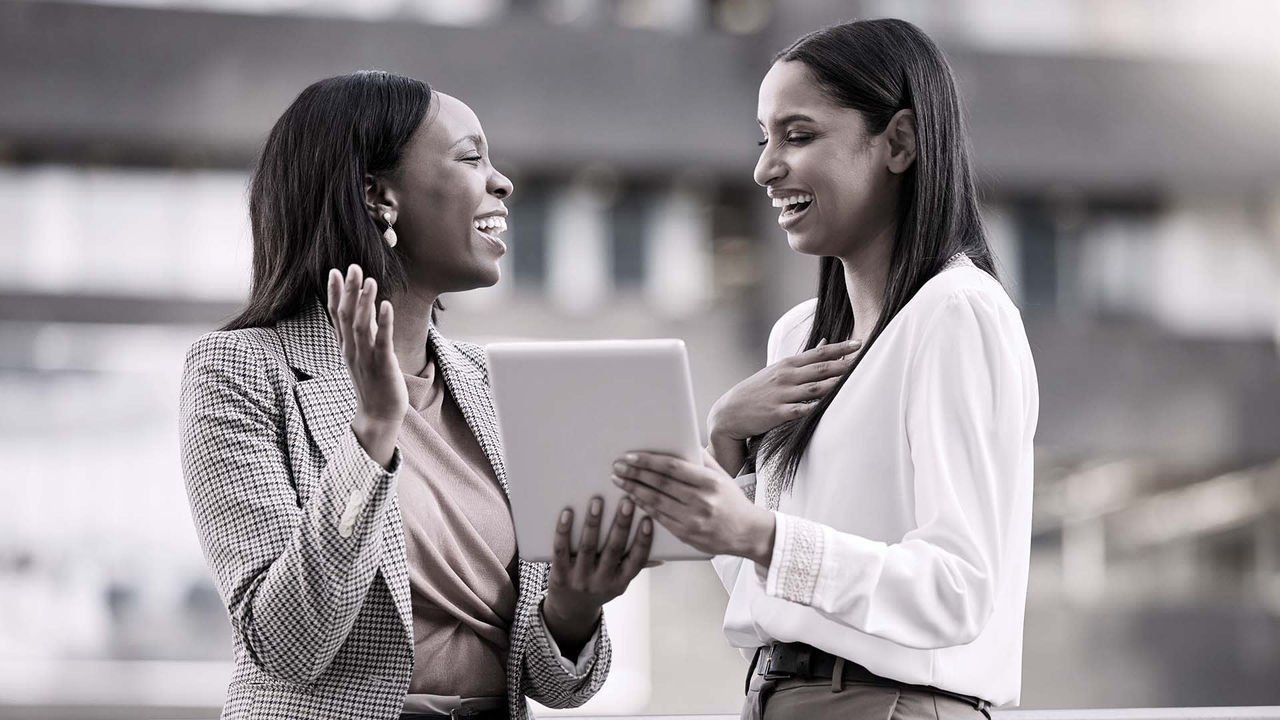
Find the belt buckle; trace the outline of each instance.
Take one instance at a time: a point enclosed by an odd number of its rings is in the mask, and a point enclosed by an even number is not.
[[[775,655],[779,650],[781,646],[774,645],[769,647],[764,659],[763,677],[767,680],[776,680],[791,677],[791,673],[781,672],[774,674],[773,669]]]

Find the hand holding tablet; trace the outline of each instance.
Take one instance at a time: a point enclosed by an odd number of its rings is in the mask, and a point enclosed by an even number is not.
[[[613,461],[627,452],[645,450],[700,462],[702,452],[684,344],[678,340],[610,340],[598,341],[495,343],[486,347],[510,490],[513,516],[521,558],[536,561],[552,560],[563,533],[555,524],[565,508],[574,508],[597,528],[584,527],[583,545],[609,537],[600,530],[604,518],[613,516],[625,494],[611,483]],[[702,559],[708,555],[685,544],[654,523],[650,560]],[[585,511],[596,497],[601,498],[599,517]],[[634,530],[640,523],[632,522],[633,546],[643,540]],[[557,527],[554,537],[548,530]]]

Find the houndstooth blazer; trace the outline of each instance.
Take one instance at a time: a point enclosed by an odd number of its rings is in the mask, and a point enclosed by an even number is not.
[[[366,455],[349,426],[357,408],[354,389],[324,308],[318,303],[273,327],[209,333],[194,343],[187,354],[180,405],[182,463],[195,524],[233,629],[235,666],[222,716],[229,719],[308,718],[394,719],[400,714],[413,668],[412,617],[406,550],[395,488],[400,451],[387,471]],[[574,673],[562,664],[538,614],[547,583],[548,565],[520,561],[517,612],[510,631],[508,694],[512,720],[530,717],[525,696],[552,707],[578,707],[602,686],[610,667],[610,645],[602,623],[593,655]],[[507,492],[507,484],[483,352],[478,346],[444,339],[432,326],[428,339],[445,383]]]

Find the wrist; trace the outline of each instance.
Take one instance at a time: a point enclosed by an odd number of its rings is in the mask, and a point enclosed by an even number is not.
[[[745,444],[747,438],[733,432],[722,424],[711,421],[708,427],[708,437],[710,442],[715,445],[725,446]]]
[[[747,544],[742,556],[753,561],[763,568],[768,568],[771,564],[776,536],[776,518],[773,512],[757,507],[752,531],[744,534]]]
[[[601,606],[594,604],[568,601],[551,589],[543,600],[543,614],[548,623],[554,622],[557,626],[566,627],[580,625],[593,626],[601,613]]]
[[[560,604],[552,592],[548,592],[541,605],[541,611],[544,624],[560,649],[563,656],[571,660],[578,657],[595,630],[602,614],[601,606],[579,606],[575,603]]]
[[[708,433],[709,439],[718,439],[723,442],[745,440],[745,438],[736,437],[731,428],[726,425],[722,406],[723,396],[713,405],[708,415]]]
[[[352,430],[367,454],[384,468],[389,468],[392,461],[400,427],[400,422],[391,421],[372,418],[358,411],[351,424]]]

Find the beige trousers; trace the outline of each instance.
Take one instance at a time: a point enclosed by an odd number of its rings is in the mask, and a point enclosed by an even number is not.
[[[741,716],[742,720],[985,720],[990,717],[964,700],[923,690],[903,689],[845,681],[842,687],[834,686],[831,680],[804,680],[794,679],[766,680],[761,674],[752,674]]]

